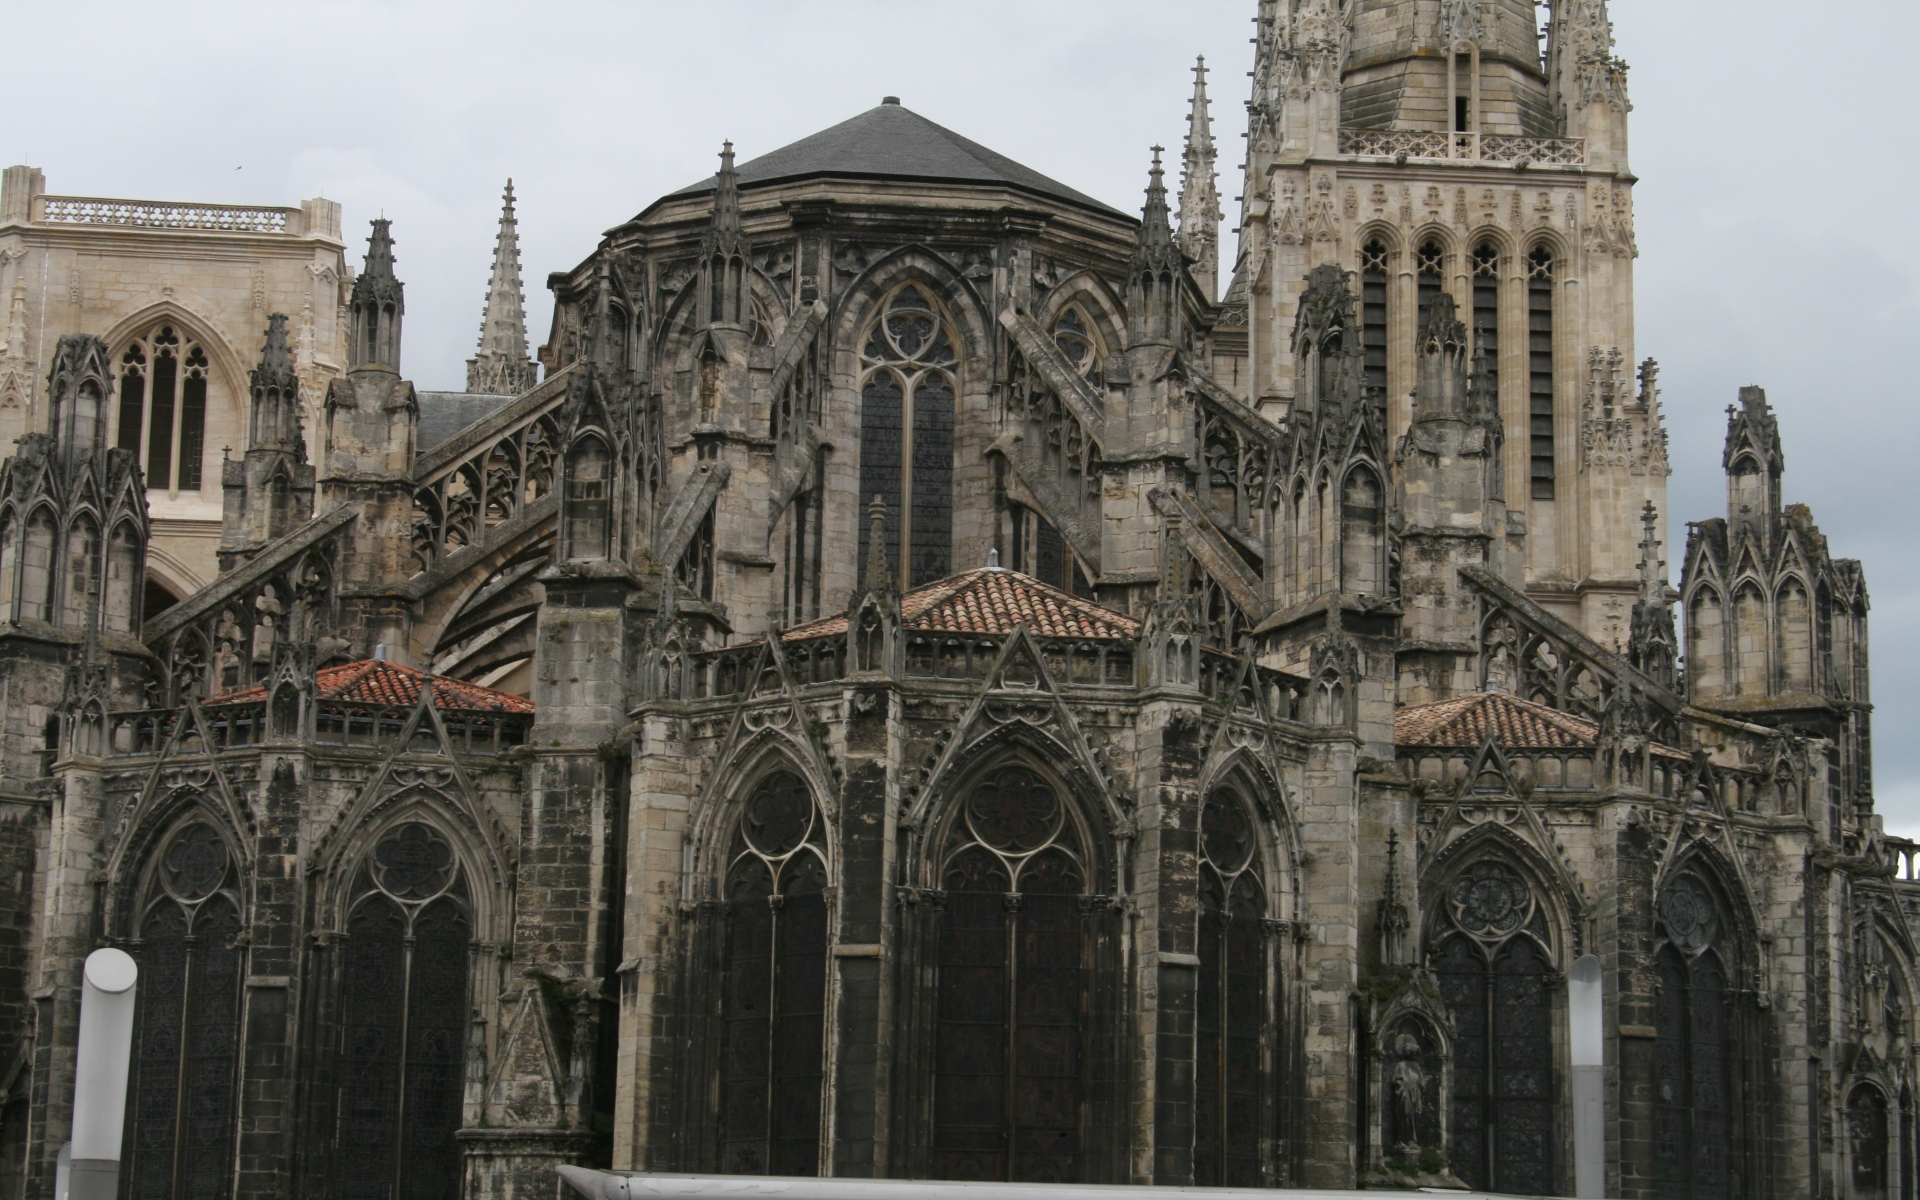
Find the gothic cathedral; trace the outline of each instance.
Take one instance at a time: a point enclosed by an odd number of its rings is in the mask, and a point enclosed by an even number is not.
[[[43,370],[10,333],[0,364],[35,414],[0,478],[0,1196],[48,1196],[71,1116],[81,959],[96,945],[124,946],[142,967],[122,1187],[134,1199],[493,1200],[560,1195],[559,1164],[644,1171],[1255,1187],[1446,1187],[1572,1195],[1574,965],[1601,979],[1605,1194],[1641,1198],[1916,1200],[1920,846],[1884,835],[1872,801],[1865,578],[1785,495],[1782,436],[1763,391],[1741,387],[1724,443],[1728,507],[1672,542],[1658,368],[1634,347],[1631,108],[1604,1],[1492,0],[1260,0],[1238,247],[1225,259],[1205,66],[1198,67],[1176,191],[1156,150],[1136,218],[885,100],[867,112],[657,199],[555,275],[552,335],[529,355],[511,189],[466,393],[418,392],[401,372],[405,294],[387,220],[314,317],[257,313],[220,488],[217,577],[166,607],[146,602],[153,548],[158,379],[186,350],[137,324],[64,331]],[[0,216],[18,320],[37,259],[93,224],[208,220],[24,192]],[[315,358],[316,319],[342,360]]]

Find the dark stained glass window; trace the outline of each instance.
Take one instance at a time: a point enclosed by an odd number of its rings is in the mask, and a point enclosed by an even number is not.
[[[1736,1167],[1731,1150],[1728,977],[1725,963],[1714,944],[1721,939],[1723,923],[1709,889],[1693,875],[1680,875],[1663,892],[1657,908],[1668,942],[1657,958],[1659,985],[1655,1006],[1655,1048],[1656,1162],[1659,1197],[1698,1197],[1704,1200],[1735,1196],[1730,1174]]]
[[[940,943],[934,1095],[933,1172],[941,1179],[1069,1182],[1078,1178],[1083,1024],[1082,901],[1090,887],[1078,829],[1056,789],[1027,767],[1010,765],[991,774],[974,788],[947,838],[945,861],[946,919]]]
[[[334,1193],[340,1200],[387,1200],[402,1196],[424,1200],[452,1200],[460,1194],[461,1158],[455,1135],[460,1125],[472,931],[466,886],[450,845],[430,827],[410,822],[380,839],[357,883],[343,952]]]
[[[1553,1190],[1552,1115],[1553,1086],[1546,919],[1525,881],[1503,862],[1485,861],[1469,866],[1448,888],[1434,939],[1439,987],[1454,1024],[1455,1054],[1452,1082],[1452,1170],[1476,1190],[1544,1194]]]
[[[127,1195],[137,1200],[183,1197],[217,1200],[230,1194],[234,1102],[244,950],[234,944],[243,926],[236,877],[227,844],[211,826],[195,822],[175,833],[159,856],[154,893],[145,910],[134,949],[140,968],[126,1148]]]
[[[1241,797],[1224,788],[1208,795],[1201,812],[1200,930],[1195,1054],[1194,1183],[1200,1186],[1263,1187],[1261,1153],[1263,1055],[1260,1035],[1268,1022],[1266,949],[1264,932],[1265,900],[1251,823]]]
[[[1855,1089],[1848,1101],[1847,1115],[1852,1187],[1850,1195],[1855,1200],[1889,1200],[1889,1113],[1884,1093],[1870,1084],[1863,1084]]]
[[[907,285],[894,293],[862,342],[863,368],[860,469],[860,555],[865,563],[870,535],[863,511],[876,495],[887,501],[887,555],[905,588],[941,579],[952,572],[952,478],[957,356],[949,324],[920,285]]]
[[[782,771],[755,787],[735,836],[725,886],[728,922],[720,1105],[721,1168],[725,1173],[811,1176],[819,1173],[828,941],[827,878],[820,814],[804,781]]]

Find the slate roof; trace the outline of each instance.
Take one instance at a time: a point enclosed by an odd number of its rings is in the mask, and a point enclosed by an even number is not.
[[[1503,693],[1480,693],[1439,702],[1400,708],[1395,714],[1395,740],[1398,747],[1478,748],[1491,732],[1502,749],[1593,749],[1598,742],[1598,722]],[[1677,750],[1655,744],[1655,754],[1685,760],[1688,756]]]
[[[1127,215],[964,137],[895,102],[889,102],[736,167],[741,187],[822,176],[919,179],[1009,186],[1120,217]],[[716,182],[711,177],[672,193],[676,196],[711,192]]]
[[[511,402],[516,397],[480,393],[417,391],[416,396],[419,407],[419,418],[416,434],[416,455],[423,454]]]
[[[902,617],[906,630],[1004,635],[1023,623],[1036,636],[1108,639],[1134,638],[1140,630],[1140,622],[1075,596],[1018,572],[996,568],[981,568],[917,588],[902,597]],[[845,612],[785,630],[783,642],[845,634],[848,625]]]
[[[536,710],[532,700],[387,661],[369,659],[316,671],[317,690],[320,699],[410,707],[418,702],[423,681],[431,686],[435,707],[443,711],[488,712],[531,714]],[[267,699],[267,690],[261,686],[218,698],[216,704],[256,703]]]

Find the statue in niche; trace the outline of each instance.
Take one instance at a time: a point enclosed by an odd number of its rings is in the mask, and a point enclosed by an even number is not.
[[[269,583],[255,601],[255,606],[259,614],[252,638],[252,662],[257,663],[270,663],[276,638],[275,618],[282,613],[283,607],[275,595],[273,587]]]
[[[230,609],[223,612],[215,630],[215,640],[217,648],[215,652],[213,679],[218,695],[235,689],[240,685],[241,662],[238,648],[244,636],[234,612]]]
[[[1422,1126],[1427,1118],[1426,1094],[1428,1077],[1422,1061],[1423,1055],[1419,1040],[1413,1033],[1403,1031],[1394,1038],[1391,1050],[1394,1057],[1390,1073],[1394,1122],[1392,1143],[1403,1155],[1416,1156],[1423,1141]]]

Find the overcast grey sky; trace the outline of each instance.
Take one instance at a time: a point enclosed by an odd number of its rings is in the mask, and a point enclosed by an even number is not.
[[[541,341],[550,311],[543,278],[584,258],[603,231],[661,194],[710,175],[725,137],[748,159],[871,107],[884,94],[1065,183],[1137,212],[1150,144],[1180,144],[1194,54],[1208,55],[1229,212],[1234,212],[1255,0],[722,0],[588,4],[103,4],[11,7],[10,112],[0,126],[0,159],[43,167],[55,194],[288,204],[319,193],[342,202],[356,262],[371,216],[394,218],[399,272],[408,287],[405,372],[424,388],[459,388],[475,344],[502,181],[515,178],[533,341]],[[1742,383],[1766,386],[1786,435],[1787,501],[1810,503],[1835,555],[1864,558],[1872,592],[1878,793],[1890,827],[1920,837],[1920,561],[1916,561],[1920,423],[1910,346],[1920,319],[1914,113],[1920,110],[1920,5],[1879,0],[1614,0],[1619,53],[1631,63],[1633,165],[1638,174],[1638,353],[1658,357],[1672,442],[1674,526],[1725,512],[1719,461],[1727,406]]]

